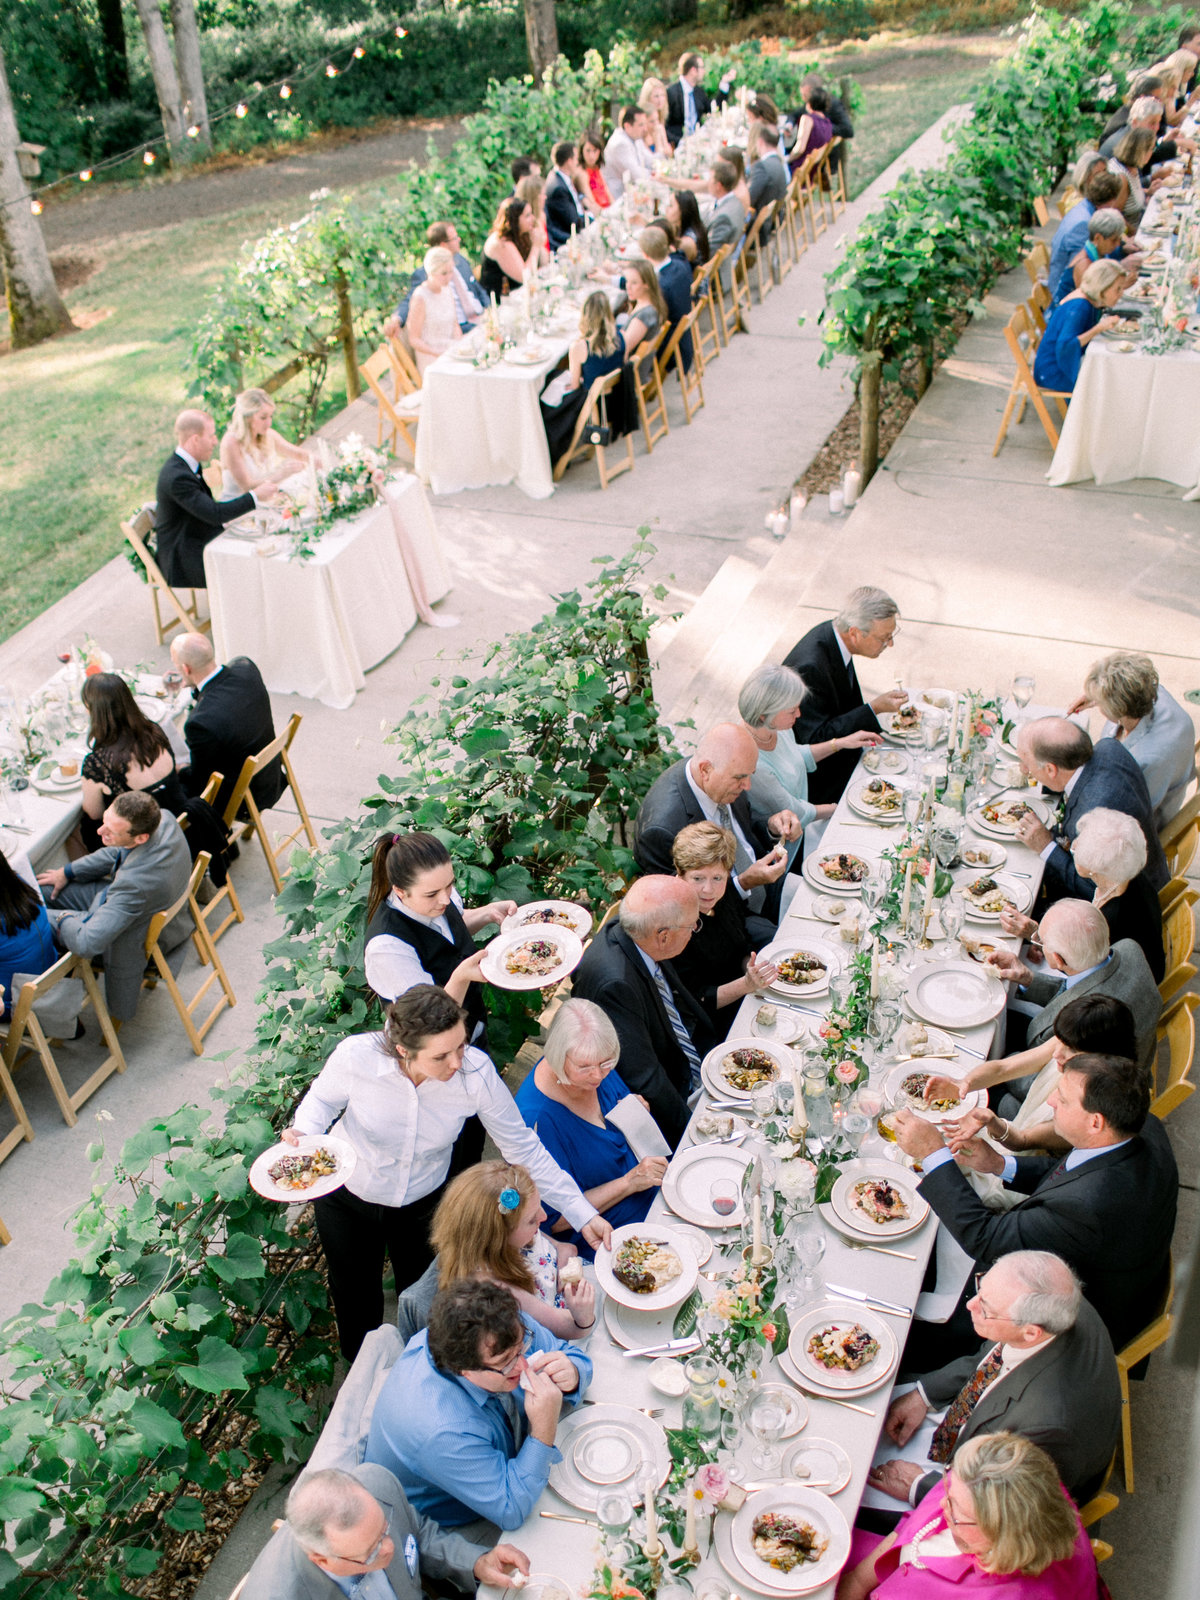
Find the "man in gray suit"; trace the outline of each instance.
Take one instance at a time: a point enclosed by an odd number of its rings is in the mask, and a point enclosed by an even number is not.
[[[504,1543],[489,1551],[419,1515],[410,1506],[397,1479],[381,1465],[364,1464],[347,1471],[332,1469],[304,1474],[289,1493],[286,1520],[259,1555],[245,1581],[241,1600],[335,1600],[351,1591],[364,1600],[422,1600],[421,1575],[445,1580],[472,1594],[478,1582],[507,1588],[515,1571],[528,1576],[530,1563],[522,1551]]]
[[[1070,1492],[1081,1505],[1099,1489],[1117,1443],[1121,1413],[1121,1393],[1112,1342],[1097,1312],[1083,1299],[1079,1279],[1059,1256],[1043,1251],[1017,1251],[1001,1257],[976,1280],[978,1290],[967,1304],[975,1330],[984,1341],[980,1349],[922,1377],[913,1390],[892,1400],[868,1485],[886,1496],[913,1505],[934,1487],[960,1447],[976,1435],[1010,1429],[1046,1449]],[[906,1449],[907,1460],[889,1454],[894,1446]],[[932,1432],[926,1422],[941,1414]]]
[[[717,202],[707,225],[710,248],[714,254],[723,244],[733,242],[735,251],[744,234],[747,211],[735,192],[738,182],[737,169],[722,157],[714,162],[710,174],[709,191]],[[722,265],[719,275],[722,288],[726,293],[730,290],[731,263],[733,254]]]
[[[154,914],[171,906],[186,890],[191,870],[190,852],[176,819],[145,792],[128,791],[115,797],[104,813],[99,832],[104,847],[61,868],[38,874],[59,945],[73,953],[93,958],[104,956],[106,1000],[111,1017],[118,1023],[135,1016],[145,967],[145,938]],[[183,915],[167,930],[166,947],[173,948],[191,934],[191,920]]]
[[[1088,902],[1064,898],[1048,908],[1041,920],[1039,934],[1045,958],[1045,970],[1037,975],[1011,951],[997,951],[990,961],[1002,977],[1024,986],[1026,1000],[1040,1008],[1029,1020],[1026,1041],[1030,1049],[1050,1039],[1058,1013],[1068,1001],[1092,992],[1122,1001],[1132,1012],[1140,1065],[1150,1067],[1156,1051],[1156,1030],[1162,1008],[1161,996],[1141,947],[1127,938],[1110,948],[1107,922],[1099,908]],[[1021,1087],[1025,1080],[1014,1080],[1013,1089],[1019,1097],[1028,1090]]]

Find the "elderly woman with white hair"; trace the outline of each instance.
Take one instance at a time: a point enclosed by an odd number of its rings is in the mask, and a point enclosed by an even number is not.
[[[1114,261],[1097,260],[1087,267],[1077,288],[1068,293],[1051,313],[1035,357],[1034,377],[1039,387],[1065,394],[1072,393],[1078,380],[1086,349],[1093,339],[1118,327],[1122,319],[1111,312],[1126,282],[1126,270]]]
[[[1140,653],[1118,651],[1092,664],[1081,696],[1069,709],[1070,715],[1097,706],[1106,718],[1100,737],[1111,737],[1121,741],[1143,770],[1159,830],[1181,809],[1188,786],[1195,776],[1195,729],[1191,717],[1163,687],[1151,657]]]
[[[423,264],[427,277],[412,293],[405,331],[416,355],[418,370],[421,374],[462,335],[459,310],[452,286],[455,272],[453,253],[444,246],[435,246],[426,253]]]
[[[859,728],[843,736],[805,745],[788,735],[799,720],[807,688],[800,674],[786,665],[765,662],[750,674],[738,696],[738,710],[759,751],[749,797],[755,809],[769,816],[783,810],[793,810],[804,828],[816,820],[826,820],[836,811],[836,803],[813,804],[808,798],[808,773],[816,771],[817,763],[839,751],[856,750],[879,743],[879,735]],[[790,865],[801,845],[801,837],[787,844]]]
[[[1066,295],[1079,288],[1084,274],[1090,264],[1102,259],[1114,256],[1119,252],[1126,233],[1126,219],[1115,206],[1096,208],[1088,222],[1088,237],[1083,247],[1068,263],[1060,275],[1056,285],[1052,285],[1051,307],[1057,307]],[[1129,282],[1135,281],[1137,275],[1136,268],[1127,275]]]
[[[616,1071],[620,1050],[616,1029],[601,1007],[585,999],[567,999],[560,1008],[547,1035],[544,1054],[515,1096],[518,1110],[549,1153],[577,1183],[588,1201],[613,1228],[643,1221],[667,1170],[667,1158],[654,1156],[639,1161],[622,1131],[607,1119],[612,1110],[631,1093]],[[586,1259],[592,1259],[593,1249],[565,1218],[551,1211],[551,1233],[577,1245]]]

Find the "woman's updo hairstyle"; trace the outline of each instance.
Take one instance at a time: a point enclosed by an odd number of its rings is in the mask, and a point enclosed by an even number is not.
[[[466,1020],[467,1012],[443,989],[433,984],[421,984],[413,987],[385,1007],[383,1035],[391,1051],[402,1050],[407,1054],[416,1053],[428,1039],[447,1032]]]

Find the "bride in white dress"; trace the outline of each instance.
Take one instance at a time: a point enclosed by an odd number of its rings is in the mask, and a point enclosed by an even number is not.
[[[427,276],[412,294],[405,329],[410,343],[416,355],[418,370],[421,374],[462,335],[460,324],[461,313],[452,286],[455,273],[454,257],[446,247],[437,246],[427,252],[423,263]]]
[[[236,396],[232,421],[221,442],[220,457],[223,474],[221,499],[235,498],[267,481],[282,486],[287,478],[307,469],[311,458],[309,452],[285,440],[272,426],[275,407],[270,395],[263,389],[251,388]]]

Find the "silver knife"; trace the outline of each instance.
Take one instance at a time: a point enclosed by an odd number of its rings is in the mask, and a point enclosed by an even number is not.
[[[698,1337],[686,1337],[636,1349],[628,1349],[621,1352],[626,1359],[634,1357],[651,1355],[692,1353],[699,1348],[701,1342]]]
[[[829,1293],[835,1295],[842,1295],[881,1310],[889,1311],[905,1317],[912,1317],[911,1309],[852,1288],[827,1283],[826,1287]]]

